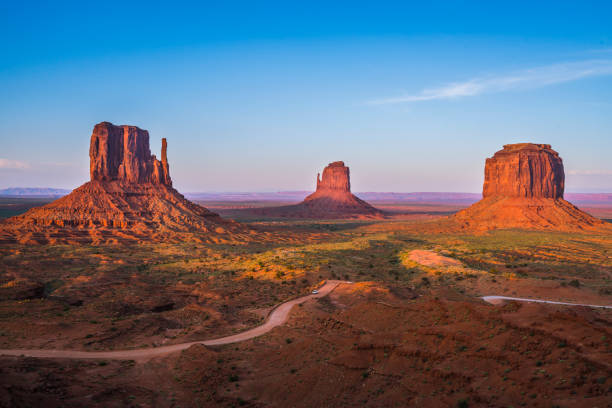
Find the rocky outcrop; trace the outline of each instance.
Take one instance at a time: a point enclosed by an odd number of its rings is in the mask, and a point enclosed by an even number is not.
[[[116,126],[108,122],[103,122],[95,126],[91,137],[90,152],[90,181],[76,189],[72,193],[42,207],[34,208],[23,214],[3,221],[0,225],[0,242],[44,243],[53,242],[88,242],[159,241],[186,240],[223,242],[235,240],[240,235],[251,233],[248,229],[232,221],[226,221],[214,213],[188,200],[172,187],[167,156],[167,139],[162,139],[161,161],[150,153],[148,132],[133,126]]]
[[[483,199],[454,215],[452,219],[458,222],[462,229],[482,230],[516,228],[525,229],[576,230],[591,228],[601,225],[602,221],[582,211],[563,199],[564,189],[564,171],[562,159],[548,144],[521,143],[508,145],[486,160],[485,169],[485,179],[483,187]]]
[[[316,191],[310,195],[302,202],[296,205],[251,210],[251,212],[259,215],[292,218],[332,219],[351,218],[383,218],[385,214],[351,193],[349,168],[340,160],[329,164],[323,171],[322,176],[317,173]]]
[[[563,198],[565,177],[562,160],[556,151],[552,150],[550,145],[544,144],[521,143],[505,145],[503,149],[495,153],[493,157],[487,159],[485,166],[485,179],[483,187],[483,197],[499,196],[514,197]]]
[[[333,191],[350,192],[350,172],[348,167],[344,165],[344,162],[340,161],[335,161],[324,168],[322,180],[319,173],[317,176],[317,180],[316,191]]]
[[[139,127],[125,125],[121,126],[116,126],[108,122],[102,122],[95,126],[91,138],[89,156],[90,154],[90,177],[92,181],[123,181],[129,183],[148,183],[172,185],[167,160],[167,146],[166,139],[162,139],[162,160],[160,161],[150,152],[148,131],[137,128]]]

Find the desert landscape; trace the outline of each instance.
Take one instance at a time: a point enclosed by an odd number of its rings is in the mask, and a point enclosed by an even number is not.
[[[190,201],[173,189],[165,139],[160,162],[150,153],[148,132],[131,126],[116,126],[104,121],[94,127],[90,143],[90,182],[41,207],[41,199],[11,198],[33,208],[1,221],[2,255],[0,362],[3,381],[0,398],[2,406],[409,406],[609,406],[611,392],[612,262],[612,224],[583,212],[565,200],[563,163],[549,145],[510,145],[486,161],[483,200],[454,214],[468,203],[431,202],[381,201],[380,210],[351,194],[348,168],[341,162],[332,163],[317,180],[317,191],[300,204],[280,206],[274,202],[218,201],[214,208],[226,218]]]
[[[196,408],[200,407],[303,408],[403,407],[434,408],[612,408],[612,5],[604,2],[190,2],[107,2],[5,2],[0,13],[0,277],[0,408]]]

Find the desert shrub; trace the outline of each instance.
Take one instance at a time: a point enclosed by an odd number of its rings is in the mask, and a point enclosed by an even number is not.
[[[49,281],[44,284],[43,295],[44,297],[48,296],[57,289],[61,287],[64,283],[62,280],[56,279],[55,280]]]

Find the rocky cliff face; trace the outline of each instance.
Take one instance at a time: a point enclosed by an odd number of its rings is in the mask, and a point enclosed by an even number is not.
[[[521,143],[508,145],[486,160],[482,200],[459,212],[452,217],[464,229],[484,230],[510,228],[564,230],[579,230],[602,225],[602,221],[582,211],[563,199],[564,187],[564,172],[562,160],[550,145],[544,144]]]
[[[340,161],[336,161],[325,167],[321,180],[318,173],[317,176],[317,184],[316,191],[322,191],[326,190],[350,192],[350,172],[348,167],[344,165],[344,162]]]
[[[556,151],[552,150],[550,145],[544,144],[521,143],[505,145],[503,149],[495,153],[493,157],[486,160],[485,169],[485,180],[483,188],[483,197],[501,196],[508,197],[563,198],[564,186],[564,172],[562,160]]]
[[[162,138],[162,161],[158,160],[150,151],[148,131],[137,128],[139,127],[125,125],[121,126],[116,126],[108,122],[102,122],[95,126],[91,137],[90,148],[90,176],[92,181],[121,181],[129,183],[147,183],[172,185],[166,154],[167,150],[167,141]]]

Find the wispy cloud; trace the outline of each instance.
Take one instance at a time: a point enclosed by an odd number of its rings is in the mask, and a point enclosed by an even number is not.
[[[30,165],[26,162],[1,158],[0,159],[0,169],[29,169]]]
[[[600,170],[571,170],[566,173],[569,175],[590,176],[612,176],[612,171]]]
[[[587,60],[576,62],[570,62],[532,68],[504,75],[475,78],[460,82],[456,82],[434,88],[425,89],[418,93],[369,101],[370,104],[386,104],[409,103],[434,100],[449,100],[489,93],[503,92],[511,90],[530,89],[568,82],[590,77],[612,75],[612,60]]]

